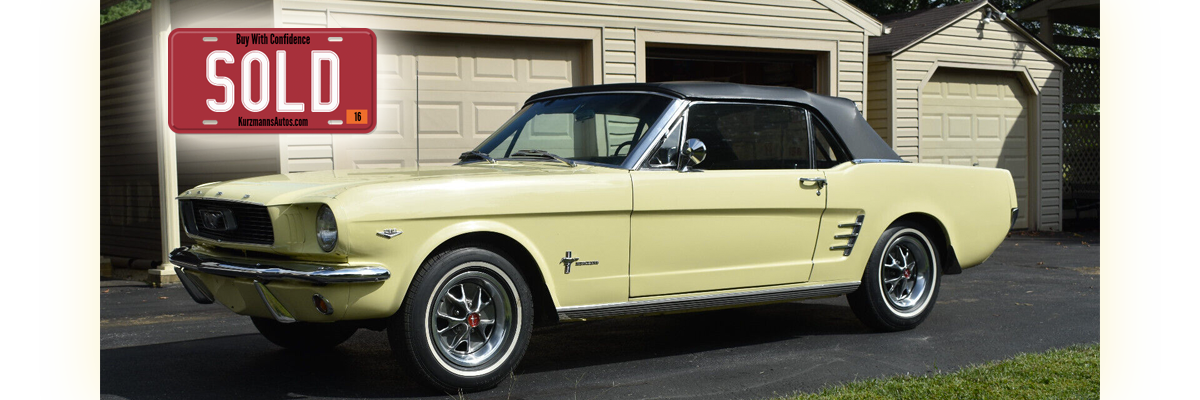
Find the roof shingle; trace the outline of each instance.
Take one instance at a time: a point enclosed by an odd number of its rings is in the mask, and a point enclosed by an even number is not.
[[[891,53],[907,46],[951,22],[955,21],[982,5],[987,0],[981,0],[943,7],[882,16],[878,18],[886,27],[891,29],[890,33],[870,40],[869,45],[869,54]]]

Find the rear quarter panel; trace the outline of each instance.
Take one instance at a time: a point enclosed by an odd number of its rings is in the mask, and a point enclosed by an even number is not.
[[[1004,169],[904,163],[873,163],[861,164],[845,163],[825,172],[829,183],[827,205],[818,236],[811,282],[859,280],[871,252],[883,232],[903,216],[913,213],[927,214],[937,220],[955,251],[960,265],[965,268],[980,264],[1000,245],[1010,228],[1011,210],[1015,203],[1015,190],[1011,175]],[[830,250],[831,246],[845,244],[847,239],[835,239],[834,235],[848,233],[850,229],[838,228],[838,224],[852,223],[858,214],[865,214],[863,226],[850,256],[843,256],[842,250]]]

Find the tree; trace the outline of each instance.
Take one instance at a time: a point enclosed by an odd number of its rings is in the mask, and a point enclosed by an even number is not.
[[[150,0],[127,0],[113,5],[102,11],[100,15],[100,26],[109,23],[139,12],[150,9],[151,5]]]
[[[974,0],[847,0],[852,4],[870,14],[877,17],[906,12],[936,8],[970,2]],[[1023,7],[1037,0],[989,0],[991,4],[1003,11],[1011,14]]]

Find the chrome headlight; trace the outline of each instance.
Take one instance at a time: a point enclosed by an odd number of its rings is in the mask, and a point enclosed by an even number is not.
[[[338,235],[336,221],[332,211],[327,205],[322,205],[318,212],[316,221],[317,235],[317,240],[322,250],[329,252],[333,250],[336,244]]]

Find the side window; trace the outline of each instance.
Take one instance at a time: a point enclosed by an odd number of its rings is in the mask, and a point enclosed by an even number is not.
[[[708,150],[707,159],[697,168],[707,170],[809,169],[810,167],[808,113],[802,109],[783,106],[748,104],[696,104],[689,109],[685,137],[699,139],[705,143]]]
[[[812,118],[813,126],[815,132],[814,139],[814,167],[820,169],[830,168],[848,160],[848,158],[841,148],[833,139],[829,129],[817,118]]]

